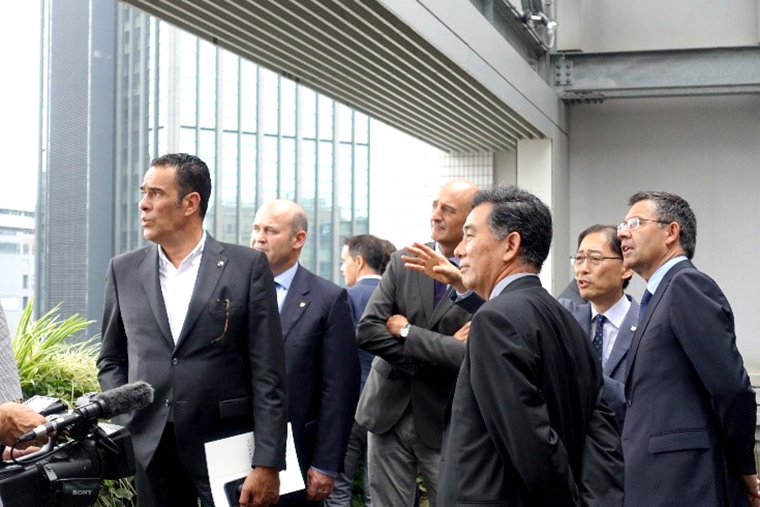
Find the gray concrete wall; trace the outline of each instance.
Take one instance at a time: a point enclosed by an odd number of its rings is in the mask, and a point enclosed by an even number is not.
[[[576,235],[590,223],[619,223],[627,211],[626,199],[637,190],[654,189],[678,193],[690,202],[697,216],[698,236],[694,264],[717,281],[731,302],[735,315],[739,348],[743,354],[750,373],[760,374],[760,319],[754,285],[760,277],[760,264],[756,261],[760,243],[758,221],[760,217],[760,169],[760,96],[736,96],[731,97],[619,100],[591,106],[577,106],[570,108],[569,170],[570,250],[574,249]],[[637,278],[629,290],[639,299],[644,289],[644,282]],[[760,377],[754,376],[752,384],[757,385]]]
[[[759,3],[755,0],[734,0],[726,1],[704,0],[671,0],[667,1],[645,0],[630,2],[603,0],[573,0],[559,3],[559,19],[558,46],[560,50],[578,49],[588,52],[625,51],[738,46],[751,46],[760,43],[759,22]]]

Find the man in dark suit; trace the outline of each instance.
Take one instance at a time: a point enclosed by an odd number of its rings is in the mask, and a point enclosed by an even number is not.
[[[722,291],[711,278],[697,270],[691,262],[696,246],[696,218],[688,203],[678,196],[664,192],[639,192],[630,197],[628,214],[618,228],[625,265],[647,280],[647,289],[641,302],[641,315],[629,353],[626,380],[627,411],[622,440],[626,469],[626,506],[663,505],[699,505],[722,506],[760,505],[754,455],[756,415],[755,396],[736,344],[732,310]]]
[[[614,415],[601,400],[602,372],[590,343],[575,320],[541,285],[538,274],[551,246],[552,226],[550,211],[538,198],[514,186],[479,191],[475,197],[464,227],[464,238],[457,248],[463,284],[486,301],[473,317],[466,353],[457,381],[442,457],[439,506],[468,505],[580,505],[583,496],[588,427],[600,420],[613,433]],[[613,437],[611,448],[600,450],[599,458],[617,461],[615,454],[617,439]]]
[[[384,241],[372,235],[365,234],[346,238],[341,255],[342,262],[341,269],[347,289],[354,327],[358,324],[370,298],[377,286],[390,259],[391,252],[396,250],[394,246],[388,247]],[[344,462],[344,471],[336,480],[335,489],[324,505],[330,507],[347,507],[351,505],[353,479],[360,461],[364,463],[364,489],[365,507],[369,507],[371,503],[366,459],[367,447],[367,430],[354,421]],[[360,392],[364,388],[374,356],[366,351],[358,350],[361,372]]]
[[[307,491],[282,499],[289,504],[302,504],[306,502],[321,502],[332,492],[335,479],[341,471],[359,392],[359,366],[353,325],[346,291],[300,266],[298,260],[306,238],[308,226],[306,215],[298,204],[286,200],[276,200],[264,204],[256,213],[251,236],[251,247],[266,254],[275,280],[285,351],[290,421],[292,425],[295,446]]]
[[[627,355],[638,321],[639,304],[624,292],[633,274],[632,270],[623,265],[621,244],[614,226],[602,225],[593,225],[579,234],[577,252],[571,259],[580,294],[588,303],[580,304],[568,299],[559,298],[560,303],[572,313],[591,341],[602,365],[604,380],[604,400],[615,412],[618,430],[622,431],[625,415],[625,397],[624,386]]]
[[[252,430],[255,422],[255,447],[251,470],[244,484],[240,505],[268,505],[276,502],[279,492],[278,470],[285,468],[286,404],[284,356],[273,279],[264,256],[245,247],[217,242],[202,229],[211,191],[211,181],[207,165],[194,155],[172,154],[154,159],[142,182],[140,206],[144,237],[155,244],[113,258],[108,269],[98,378],[103,391],[142,379],[155,389],[155,400],[149,407],[119,420],[131,431],[137,465],[136,484],[140,506],[196,506],[199,497],[205,507],[212,505],[203,443]]]

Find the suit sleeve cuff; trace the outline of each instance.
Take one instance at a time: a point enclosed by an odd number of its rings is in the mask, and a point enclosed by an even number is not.
[[[325,470],[312,466],[309,468],[316,470],[316,471],[333,478],[337,478],[338,477],[338,473],[336,472]]]

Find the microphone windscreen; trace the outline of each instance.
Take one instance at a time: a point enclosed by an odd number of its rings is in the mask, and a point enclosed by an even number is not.
[[[103,412],[100,416],[101,418],[108,419],[137,410],[144,408],[153,402],[153,389],[151,385],[143,381],[133,382],[101,393],[93,397],[93,401],[98,400],[103,404]]]

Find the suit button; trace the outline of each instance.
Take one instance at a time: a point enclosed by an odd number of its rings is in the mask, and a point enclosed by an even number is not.
[[[172,362],[173,365],[177,365],[179,362],[180,361],[176,358],[173,358],[171,362]]]
[[[627,403],[627,407],[630,408],[632,404],[632,400],[628,400]]]
[[[171,405],[171,400],[167,399],[165,401],[165,405],[166,407],[170,407]]]

